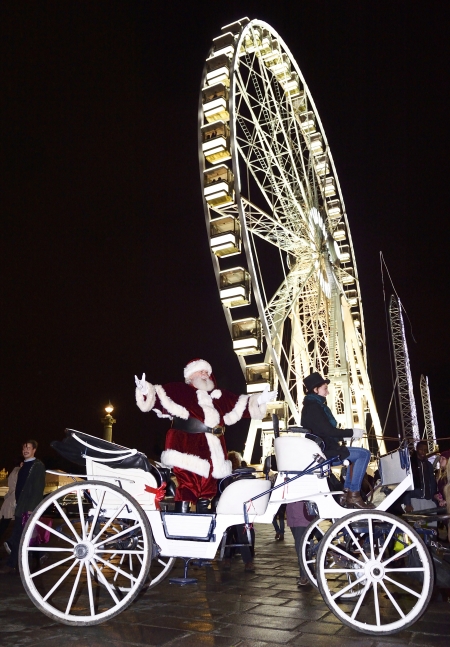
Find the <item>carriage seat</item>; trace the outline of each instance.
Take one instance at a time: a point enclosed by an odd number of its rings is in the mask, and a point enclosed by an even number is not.
[[[150,463],[146,455],[142,453],[85,433],[70,429],[66,429],[65,432],[66,437],[61,441],[51,441],[51,446],[62,456],[75,464],[85,466],[87,457],[95,461],[95,459],[108,459],[116,457],[116,460],[103,463],[110,468],[117,469],[139,469],[149,473],[155,478],[158,488],[164,480],[169,485],[170,477],[170,473],[167,469],[168,474],[162,474],[163,470],[160,470]],[[124,456],[122,459],[120,453],[116,454],[107,453],[112,451],[117,452],[123,452]]]
[[[235,481],[227,486],[221,495],[216,508],[217,514],[239,515],[243,515],[243,503],[255,496],[265,492],[266,494],[257,499],[250,504],[249,514],[263,515],[266,510],[270,496],[271,482],[263,479],[242,479]]]
[[[319,445],[314,441],[302,434],[285,433],[274,439],[274,446],[277,462],[278,471],[291,473],[300,472],[304,470],[316,460],[315,455],[325,459],[325,457]]]

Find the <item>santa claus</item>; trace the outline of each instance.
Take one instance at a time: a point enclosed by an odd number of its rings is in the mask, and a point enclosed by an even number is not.
[[[269,391],[269,386],[260,394],[238,396],[229,391],[217,389],[210,364],[203,359],[194,359],[185,366],[184,373],[185,382],[169,383],[163,386],[150,384],[145,379],[145,373],[140,380],[135,376],[137,405],[143,412],[154,411],[158,417],[171,419],[171,426],[166,437],[165,450],[161,456],[161,462],[166,466],[172,468],[178,482],[175,499],[176,511],[188,512],[190,503],[196,503],[197,511],[207,511],[211,499],[217,494],[217,480],[227,476],[231,473],[231,463],[227,459],[227,452],[224,438],[225,426],[234,424],[243,418],[262,419],[266,413],[266,403],[276,398],[276,391]]]

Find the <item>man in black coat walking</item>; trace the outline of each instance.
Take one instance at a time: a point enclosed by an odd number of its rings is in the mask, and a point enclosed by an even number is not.
[[[22,447],[22,454],[24,459],[24,463],[19,471],[15,490],[16,498],[16,504],[14,526],[12,534],[8,544],[11,552],[5,566],[0,569],[0,574],[11,573],[17,572],[20,542],[23,530],[22,517],[24,513],[31,513],[42,500],[45,484],[45,467],[43,463],[35,457],[38,444],[36,440],[27,440]]]

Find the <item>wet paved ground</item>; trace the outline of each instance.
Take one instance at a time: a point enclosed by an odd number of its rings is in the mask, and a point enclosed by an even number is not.
[[[283,645],[313,647],[339,647],[348,645],[362,647],[399,647],[403,645],[429,645],[447,647],[450,643],[450,605],[436,592],[424,617],[411,628],[395,635],[377,638],[361,634],[342,625],[328,610],[319,593],[311,587],[297,588],[296,581],[298,574],[292,536],[288,529],[284,543],[275,542],[272,526],[257,526],[255,573],[244,573],[242,561],[235,557],[230,572],[223,572],[219,561],[207,568],[191,569],[189,574],[198,578],[198,584],[187,587],[172,586],[167,580],[146,593],[115,619],[94,627],[70,627],[53,622],[33,605],[24,591],[19,576],[0,576],[0,645],[11,647],[123,647],[127,646],[202,647],[267,647],[271,645]],[[178,561],[170,576],[180,576],[182,563]]]

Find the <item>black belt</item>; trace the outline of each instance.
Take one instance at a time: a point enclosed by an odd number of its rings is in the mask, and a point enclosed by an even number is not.
[[[175,416],[172,420],[172,428],[190,433],[211,433],[216,436],[222,436],[225,432],[225,427],[218,425],[213,428],[208,427],[203,423],[197,419],[190,417],[186,420]]]

